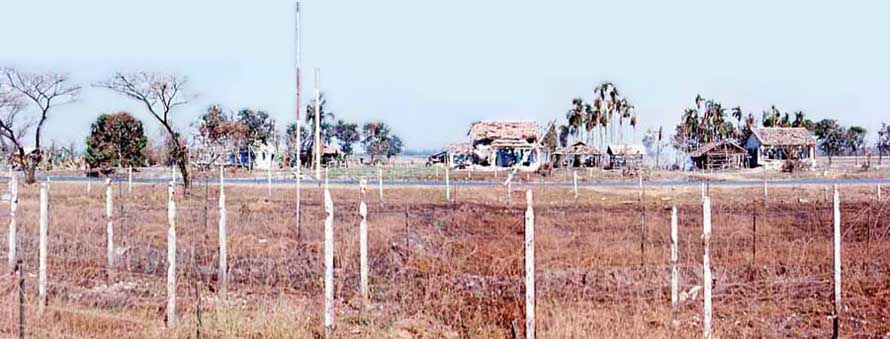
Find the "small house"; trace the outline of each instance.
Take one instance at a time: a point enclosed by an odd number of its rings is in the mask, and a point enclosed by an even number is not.
[[[469,133],[476,164],[487,167],[498,167],[505,168],[516,167],[521,170],[528,171],[536,171],[547,157],[544,156],[539,140],[541,130],[537,123],[529,121],[488,121],[472,123]]]
[[[768,128],[752,128],[752,133],[748,138],[745,147],[750,157],[752,166],[780,167],[786,160],[799,160],[811,166],[816,164],[816,137],[808,130],[804,128],[781,128],[772,127]]]
[[[602,161],[602,153],[580,141],[569,146],[558,149],[551,154],[551,162],[554,168],[558,168],[597,167],[601,165]]]
[[[643,160],[645,152],[643,146],[637,145],[609,145],[607,149],[607,154],[609,157],[609,162],[608,169],[628,169],[635,170],[641,168],[643,164]]]
[[[690,154],[690,156],[696,168],[703,170],[715,170],[738,169],[744,167],[746,162],[747,152],[745,149],[734,142],[729,140],[723,140],[723,141],[707,143]]]

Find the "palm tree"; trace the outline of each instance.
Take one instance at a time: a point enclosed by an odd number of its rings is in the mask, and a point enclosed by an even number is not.
[[[735,106],[737,107],[732,108],[732,116],[737,119],[736,132],[736,137],[738,137],[741,135],[742,123],[741,123],[743,116],[743,112],[740,106]]]
[[[585,125],[584,103],[582,98],[576,98],[572,100],[572,108],[566,113],[566,117],[568,121],[569,131],[570,135],[577,138],[580,133]]]
[[[604,111],[607,116],[606,122],[609,123],[609,138],[610,142],[614,141],[614,121],[611,116],[618,114],[620,110],[620,101],[621,95],[617,88],[610,82],[604,82],[594,88],[594,95],[602,104]]]

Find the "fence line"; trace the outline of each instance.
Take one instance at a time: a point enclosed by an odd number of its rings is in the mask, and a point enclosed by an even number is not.
[[[114,266],[114,251],[113,228],[113,198],[111,180],[109,177],[105,182],[106,186],[105,198],[106,198],[106,222],[107,258],[107,267],[109,275]]]
[[[40,188],[40,204],[39,227],[39,257],[38,288],[38,297],[39,301],[38,308],[38,314],[42,314],[45,310],[47,298],[46,298],[47,262],[47,242],[48,220],[48,187],[47,183],[41,183]]]
[[[360,201],[359,212],[361,220],[359,229],[360,235],[360,293],[366,308],[370,302],[368,286],[368,275],[369,271],[368,262],[368,241],[367,206],[365,202],[366,182],[363,178],[360,182]]]

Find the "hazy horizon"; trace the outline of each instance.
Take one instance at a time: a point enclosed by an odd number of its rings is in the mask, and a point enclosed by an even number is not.
[[[321,68],[322,87],[332,111],[342,118],[358,122],[380,120],[390,123],[409,149],[435,149],[454,141],[464,140],[471,121],[509,119],[544,122],[563,117],[573,97],[591,98],[593,87],[603,81],[613,81],[635,105],[640,119],[637,138],[648,128],[662,127],[671,131],[697,93],[756,114],[776,104],[783,112],[806,111],[811,119],[836,118],[843,124],[867,127],[870,145],[881,122],[890,120],[881,98],[890,83],[890,48],[881,43],[890,26],[882,17],[890,7],[887,3],[800,1],[719,4],[702,1],[605,3],[577,1],[539,2],[508,1],[427,3],[404,1],[348,2],[342,1],[302,1],[303,105],[309,103],[314,93],[313,68]],[[185,129],[209,104],[222,104],[226,109],[255,108],[269,112],[282,130],[295,116],[294,0],[256,3],[166,0],[140,3],[93,0],[89,1],[36,1],[3,3],[0,31],[5,31],[0,64],[28,71],[49,70],[68,73],[85,88],[79,100],[52,111],[44,139],[81,145],[98,114],[129,110],[144,122],[149,136],[157,136],[158,126],[141,106],[126,98],[90,85],[118,71],[158,71],[187,75],[193,103],[175,112],[178,127]]]

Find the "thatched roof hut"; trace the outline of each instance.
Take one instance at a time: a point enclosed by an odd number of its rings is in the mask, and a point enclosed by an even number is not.
[[[486,143],[490,143],[497,140],[506,141],[523,141],[527,143],[536,143],[540,134],[540,128],[536,122],[530,121],[481,121],[472,124],[469,133],[470,138],[473,145],[481,142]]]
[[[786,160],[799,160],[811,165],[815,164],[816,145],[817,141],[815,136],[808,130],[804,128],[785,128],[772,127],[768,128],[754,128],[744,147],[752,157],[752,165],[771,166],[778,166],[784,164]]]
[[[645,151],[644,147],[639,145],[614,144],[608,146],[607,153],[609,156],[609,169],[621,169],[625,168],[632,169],[637,169],[642,168]]]
[[[707,143],[691,153],[690,156],[697,168],[705,170],[720,169],[737,169],[743,167],[745,162],[745,157],[748,155],[746,150],[734,142],[729,140],[721,140],[723,141]]]
[[[587,145],[583,142],[580,141],[573,144],[556,150],[551,154],[552,162],[555,167],[595,167],[601,165],[602,153],[598,150]]]

